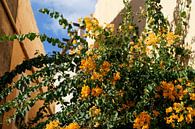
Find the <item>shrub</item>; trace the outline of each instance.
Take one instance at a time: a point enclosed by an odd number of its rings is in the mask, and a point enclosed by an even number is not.
[[[2,99],[11,93],[14,89],[18,89],[20,93],[16,98],[0,106],[0,112],[1,114],[14,108],[16,110],[10,120],[15,120],[20,128],[37,128],[56,129],[60,128],[71,129],[84,129],[99,128],[108,129],[135,128],[139,129],[156,128],[162,129],[165,128],[193,128],[195,115],[195,86],[195,72],[193,68],[185,63],[185,59],[190,56],[191,51],[185,48],[184,41],[184,34],[179,32],[183,31],[182,23],[179,29],[178,27],[176,32],[170,29],[169,22],[164,18],[159,1],[153,0],[146,0],[145,8],[146,24],[144,31],[138,34],[139,29],[133,22],[132,13],[128,1],[124,1],[125,7],[122,15],[123,20],[119,27],[109,24],[103,27],[99,25],[98,21],[92,17],[88,17],[79,20],[80,28],[86,28],[86,33],[82,36],[78,36],[76,28],[65,19],[57,12],[52,12],[47,9],[42,9],[41,12],[49,15],[58,20],[60,25],[67,29],[70,39],[65,44],[59,39],[49,37],[45,35],[39,35],[32,33],[24,35],[5,36],[1,39],[17,39],[22,40],[26,38],[32,40],[37,37],[43,41],[47,40],[48,42],[63,48],[63,53],[54,52],[53,55],[40,55],[32,59],[25,61],[14,70],[1,77],[0,84],[2,89],[0,96]],[[38,112],[35,118],[27,123],[24,122],[24,116],[38,100],[44,100],[44,103]],[[47,109],[49,105],[55,102],[62,105],[62,111],[53,114],[49,114]],[[12,80],[15,76],[19,74],[23,75],[24,72],[33,67],[39,68],[36,72],[31,75],[21,77],[18,81],[14,82]],[[38,94],[34,98],[30,94],[38,91],[42,87],[47,87],[47,91]],[[86,37],[94,39],[94,44],[88,47]],[[69,103],[62,98],[70,94],[74,94]],[[39,121],[45,117],[48,119],[43,122]],[[55,81],[59,81],[59,85],[55,85]],[[182,19],[182,15],[177,17]],[[54,75],[59,74],[57,78]],[[35,80],[41,80],[39,83]]]

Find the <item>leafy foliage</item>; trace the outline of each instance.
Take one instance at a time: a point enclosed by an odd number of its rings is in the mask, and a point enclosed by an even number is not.
[[[57,19],[62,27],[67,30],[70,37],[68,41],[63,40],[33,33],[22,35],[5,36],[0,38],[2,40],[13,40],[18,39],[20,42],[26,38],[33,40],[38,37],[43,41],[47,41],[53,45],[58,45],[58,47],[63,48],[63,53],[54,52],[53,55],[40,55],[32,59],[25,61],[16,67],[16,69],[2,76],[0,81],[1,89],[0,99],[2,99],[7,96],[15,90],[19,90],[19,95],[11,101],[7,102],[0,106],[0,115],[14,108],[15,112],[8,121],[15,120],[19,128],[53,128],[77,129],[81,128],[85,129],[96,128],[112,129],[123,128],[135,128],[139,129],[156,128],[160,129],[167,128],[190,128],[194,127],[195,110],[195,71],[191,66],[184,64],[184,59],[190,55],[190,50],[184,48],[182,35],[176,34],[170,30],[168,21],[164,18],[159,1],[153,0],[147,0],[145,6],[147,23],[144,31],[138,36],[138,29],[133,22],[132,13],[128,1],[124,1],[125,7],[123,15],[123,21],[119,27],[115,27],[111,24],[105,25],[105,27],[100,26],[97,20],[92,17],[87,17],[79,20],[80,24],[80,28],[85,28],[85,34],[81,36],[78,35],[76,27],[65,19],[60,13],[46,9],[39,10],[43,13],[48,15],[52,18]],[[38,100],[43,100],[43,104],[37,113],[35,118],[26,123],[24,121],[25,115]],[[48,107],[53,103],[61,104],[62,111],[53,114],[49,114]],[[25,76],[25,72],[32,69],[34,67],[39,69],[30,75]],[[62,98],[72,93],[73,95],[69,103]],[[87,37],[95,40],[94,44],[89,46],[86,40]],[[14,83],[13,79],[16,75],[21,75],[20,79]],[[47,87],[47,91],[38,92],[43,87]],[[38,93],[34,97],[32,93]],[[48,119],[44,121],[40,121],[44,118]],[[54,84],[59,81],[58,85]]]

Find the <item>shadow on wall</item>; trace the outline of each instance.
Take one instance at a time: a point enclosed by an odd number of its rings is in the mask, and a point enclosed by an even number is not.
[[[16,19],[18,11],[18,1],[20,0],[0,0],[0,32],[0,36],[3,35],[7,35],[14,34],[15,32],[12,25],[8,15],[10,15],[9,14],[6,9],[8,7],[13,18],[16,23]],[[0,77],[6,72],[10,71],[11,60],[13,48],[13,43],[11,42],[0,42]],[[3,119],[3,115],[1,115],[0,118],[0,129],[2,128]],[[4,99],[0,101],[0,105],[5,102],[5,99]],[[6,7],[5,5],[5,1],[8,6]]]
[[[9,8],[10,12],[10,16],[14,18],[12,19],[16,21],[18,6],[18,0],[1,0],[0,3],[0,36],[2,35],[6,35],[15,34],[15,30],[13,28],[8,11]],[[9,71],[10,69],[11,58],[13,49],[13,43],[11,42],[2,42],[4,43],[0,43],[0,66],[1,64],[0,71],[0,75],[1,77],[4,73]]]
[[[6,0],[12,15],[16,23],[16,21],[18,10],[18,3],[20,0]],[[23,1],[21,1],[21,2],[22,2]]]
[[[141,12],[140,7],[144,8],[144,6],[145,0],[139,0],[139,2],[136,0],[131,0],[130,2],[131,8],[132,6],[133,18],[134,22],[139,28],[139,35],[141,31],[142,32],[144,28],[146,23],[146,19],[140,18],[140,14]],[[122,10],[115,18],[115,19],[110,23],[115,24],[115,25],[117,29],[119,25],[122,21],[122,17],[121,15],[124,10]]]

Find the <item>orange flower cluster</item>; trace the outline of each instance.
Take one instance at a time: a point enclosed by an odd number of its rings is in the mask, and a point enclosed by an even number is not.
[[[115,74],[114,72],[114,78],[113,76],[114,80],[115,81],[121,80],[120,79],[120,72],[116,72]]]
[[[111,64],[107,61],[104,61],[100,69],[101,74],[104,76],[110,71]]]
[[[146,112],[141,112],[136,118],[134,121],[133,128],[140,129],[149,129],[151,119],[150,115]]]
[[[92,96],[98,97],[103,91],[102,89],[97,86],[94,88],[92,88]]]
[[[186,95],[188,91],[186,89],[184,90],[182,85],[179,84],[175,85],[173,84],[175,83],[163,81],[161,83],[161,88],[159,89],[163,91],[163,94],[164,98],[167,98],[173,101],[175,101],[175,99],[177,99],[182,100],[184,95]]]
[[[170,114],[171,115],[165,118],[167,124],[172,124],[170,125],[174,128],[175,127],[175,123],[179,123],[184,122],[184,119],[188,124],[193,122],[193,119],[192,119],[195,115],[195,109],[194,109],[191,107],[184,107],[184,103],[180,102],[182,103],[175,103],[174,102],[173,107],[166,108],[166,114]]]
[[[97,19],[93,17],[85,17],[84,20],[86,27],[87,32],[88,31],[95,30],[98,28],[99,28],[99,23]]]
[[[91,80],[96,80],[103,81],[103,77],[107,75],[107,74],[110,70],[110,68],[111,64],[107,61],[104,61],[100,68],[100,72],[95,72],[97,71],[93,70],[91,78]]]
[[[168,44],[168,45],[172,45],[179,36],[174,34],[173,32],[170,32],[166,34],[166,40]]]
[[[90,91],[91,91],[89,86],[84,85],[82,88],[81,93],[82,97],[84,98],[89,96],[90,95]]]
[[[69,124],[68,126],[64,127],[60,127],[59,124],[60,124],[59,121],[55,121],[57,120],[53,121],[46,125],[46,129],[80,129],[80,127],[78,123],[74,122]]]
[[[153,33],[151,31],[151,34],[150,32],[145,40],[146,45],[151,46],[151,45],[155,45],[159,42],[159,38]]]
[[[112,83],[114,86],[119,79],[120,81],[121,76],[120,78],[120,72],[117,72],[113,74],[113,78]]]
[[[190,100],[191,100],[195,101],[195,93],[191,93],[190,96]]]
[[[93,71],[96,67],[96,65],[95,61],[91,58],[93,57],[89,57],[87,58],[82,60],[81,63],[80,69],[86,72],[89,72]]]
[[[59,125],[59,121],[55,120],[53,121],[48,124],[47,124],[45,129],[54,129],[58,127]]]
[[[63,129],[80,129],[80,127],[78,123],[74,122],[72,123],[71,123],[67,126]]]
[[[95,88],[92,88],[92,91],[89,86],[84,85],[82,88],[81,93],[81,97],[84,98],[88,97],[90,94],[90,92],[92,92],[92,96],[98,97],[103,91],[100,87],[96,86]]]
[[[95,71],[93,71],[91,78],[91,80],[97,80],[102,81],[103,80],[103,76],[99,73]]]

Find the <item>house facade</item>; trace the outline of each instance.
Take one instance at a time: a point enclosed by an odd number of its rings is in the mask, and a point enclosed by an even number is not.
[[[114,23],[117,27],[121,21],[120,11],[121,13],[124,7],[123,0],[112,0],[112,2],[109,1],[111,0],[97,0],[96,9],[94,13],[94,17],[95,17],[99,20],[100,24],[109,23]],[[185,39],[188,44],[192,44],[191,45],[193,52],[195,49],[195,45],[193,45],[195,42],[194,40],[195,36],[195,12],[195,1],[193,0],[191,0],[191,7],[189,19],[189,28],[187,28],[187,35]],[[175,21],[174,14],[177,8],[178,3],[186,0],[161,0],[160,2],[163,8],[162,11],[167,19],[174,25]],[[140,20],[139,15],[140,14],[142,9],[144,6],[145,0],[130,0],[130,4],[131,4],[135,23],[138,25],[141,33],[145,25],[145,19]]]
[[[33,12],[31,6],[30,0],[1,0],[0,3],[0,35],[24,34],[31,32],[39,33],[36,23]],[[12,70],[19,64],[24,60],[32,58],[35,56],[35,52],[38,52],[43,54],[45,53],[43,45],[39,39],[37,39],[33,41],[25,40],[22,42],[17,42],[19,41],[15,40],[12,42],[1,42],[0,45],[0,76],[1,76],[6,72],[8,72]],[[6,118],[14,113],[14,111],[9,111],[11,112],[4,113],[4,115],[0,117],[0,129],[16,129],[15,124],[13,121],[9,126],[6,122]],[[34,107],[27,113],[26,117],[26,121],[27,121],[36,115],[36,112],[39,108],[38,104],[39,105],[40,105],[44,102],[38,101]],[[0,102],[2,103],[6,101],[12,100],[19,93],[16,90],[6,98]],[[33,69],[31,70],[26,72],[25,74],[30,74],[34,72]],[[17,77],[13,79],[17,81]],[[51,107],[51,111],[54,110]]]

